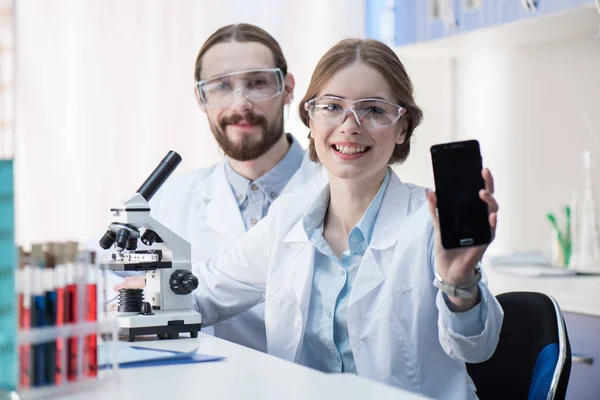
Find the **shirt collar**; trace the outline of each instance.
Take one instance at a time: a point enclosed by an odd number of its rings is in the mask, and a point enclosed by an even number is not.
[[[240,206],[246,199],[249,190],[251,190],[252,185],[256,185],[265,195],[266,198],[271,202],[277,198],[291,178],[299,168],[303,160],[304,155],[304,151],[298,142],[294,139],[292,135],[287,134],[287,138],[291,145],[287,152],[277,165],[262,176],[253,181],[248,179],[234,171],[229,162],[228,158],[226,159],[225,170],[228,179],[237,201]]]
[[[362,236],[364,243],[368,246],[371,240],[372,235],[377,216],[390,180],[390,170],[388,167],[383,181],[376,195],[362,217],[354,228],[350,232],[349,237],[358,230]],[[321,232],[324,218],[328,208],[330,196],[330,187],[328,183],[325,188],[320,193],[307,210],[303,218],[303,226],[309,240],[315,232]],[[353,243],[350,241],[350,247],[353,247]]]
[[[320,232],[329,203],[330,195],[330,187],[328,183],[321,191],[317,197],[309,207],[304,216],[302,221],[304,229],[309,240],[314,233],[318,230]]]
[[[238,173],[232,168],[229,162],[229,160],[227,157],[225,164],[225,172],[232,190],[235,196],[238,206],[242,204],[245,200],[251,181]]]
[[[370,243],[377,216],[383,200],[384,195],[388,186],[390,178],[390,172],[389,168],[386,172],[384,179],[376,195],[370,204],[363,216],[357,224],[355,228],[359,229],[362,234],[367,245]]]

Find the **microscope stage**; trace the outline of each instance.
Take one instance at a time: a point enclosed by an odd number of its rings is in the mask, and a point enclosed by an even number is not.
[[[189,310],[177,310],[169,311],[153,310],[154,315],[143,315],[135,313],[121,313],[117,315],[117,320],[120,328],[135,328],[151,326],[163,326],[181,324],[185,325],[192,324],[201,324],[201,314],[195,311]]]
[[[119,334],[126,337],[129,342],[135,341],[135,337],[139,335],[152,335],[157,334],[160,339],[174,339],[179,338],[179,333],[185,333],[189,332],[192,338],[196,338],[201,328],[201,314],[195,311],[189,310],[163,311],[155,310],[153,315],[145,315],[130,313],[121,313],[116,317],[119,327]]]
[[[172,261],[160,261],[138,262],[127,262],[111,261],[107,263],[101,263],[100,266],[109,270],[116,271],[150,271],[155,270],[172,268]]]

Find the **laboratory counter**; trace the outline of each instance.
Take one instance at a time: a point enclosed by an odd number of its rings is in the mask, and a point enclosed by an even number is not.
[[[592,316],[600,318],[600,275],[565,275],[543,276],[534,276],[535,269],[539,270],[544,267],[526,266],[493,266],[489,265],[483,267],[488,278],[488,285],[493,294],[497,295],[505,292],[524,291],[532,291],[545,293],[556,299],[563,312],[567,312]],[[532,275],[507,273],[513,269],[530,270]]]
[[[199,353],[224,356],[225,360],[214,362],[166,366],[120,369],[118,382],[108,381],[94,391],[84,391],[64,397],[66,399],[121,399],[144,398],[148,399],[189,396],[216,399],[297,399],[342,398],[346,400],[371,398],[382,399],[424,399],[419,395],[350,374],[327,374],[308,368],[201,333],[197,339],[162,340],[144,340],[135,343],[142,346],[179,351],[190,351],[197,347]],[[535,291],[549,294],[557,300],[565,314],[574,354],[580,349],[589,356],[596,356],[595,349],[590,347],[586,340],[581,340],[578,330],[588,331],[587,325],[582,328],[576,318],[580,315],[593,322],[600,322],[600,276],[578,276],[526,277],[509,274],[494,266],[486,266],[485,270],[491,291],[496,294],[513,291]],[[570,394],[587,392],[590,388],[581,386],[580,379],[593,372],[588,364],[579,366],[575,363],[569,390]]]
[[[134,343],[140,346],[180,351],[191,351],[198,346],[198,353],[225,356],[225,360],[214,362],[164,366],[121,369],[119,373],[119,382],[108,381],[94,391],[87,390],[61,398],[72,400],[108,399],[112,400],[202,398],[214,400],[225,399],[258,399],[263,400],[326,399],[363,400],[371,398],[381,400],[389,399],[400,400],[424,399],[425,397],[351,374],[327,374],[268,355],[200,332],[198,339],[184,338],[176,340],[142,341]]]

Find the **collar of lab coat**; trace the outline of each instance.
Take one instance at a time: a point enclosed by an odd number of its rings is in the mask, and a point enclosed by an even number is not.
[[[394,172],[391,171],[390,180],[376,220],[370,245],[365,252],[352,289],[350,295],[348,307],[351,316],[361,299],[367,298],[368,294],[382,285],[386,278],[386,269],[392,265],[391,261],[392,253],[388,249],[394,246],[400,234],[400,226],[406,221],[409,210],[410,196],[410,191],[407,186],[403,184]],[[300,307],[302,324],[306,323],[308,309],[312,288],[311,284],[314,270],[314,246],[310,243],[303,225],[303,220],[300,218],[284,238],[284,242],[291,255],[290,263],[300,268],[292,268],[294,291]],[[299,341],[292,344],[297,345]]]
[[[409,206],[409,198],[410,194],[408,189],[401,181],[395,173],[390,169],[391,174],[389,184],[383,199],[374,228],[369,248],[377,250],[382,250],[390,247],[396,242],[398,235],[399,227],[405,220],[408,214]],[[308,240],[303,224],[303,218],[300,218],[285,237],[284,242],[292,243],[295,242],[307,242]],[[322,190],[330,190],[326,188]]]
[[[228,180],[225,170],[225,160],[216,165],[212,175],[212,183],[204,196],[204,200],[207,204],[206,211],[206,220],[208,225],[213,229],[232,241],[239,239],[246,231],[239,208]]]

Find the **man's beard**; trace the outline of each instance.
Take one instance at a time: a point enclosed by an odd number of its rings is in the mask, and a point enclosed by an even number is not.
[[[270,125],[264,116],[249,111],[243,115],[237,114],[221,118],[216,125],[210,121],[210,127],[214,136],[224,153],[231,158],[238,161],[247,161],[254,160],[260,157],[270,150],[281,137],[283,134],[283,112]],[[251,124],[261,125],[262,129],[262,134],[260,138],[256,139],[247,135],[242,135],[240,142],[231,141],[226,132],[227,125],[238,123],[241,119]]]

